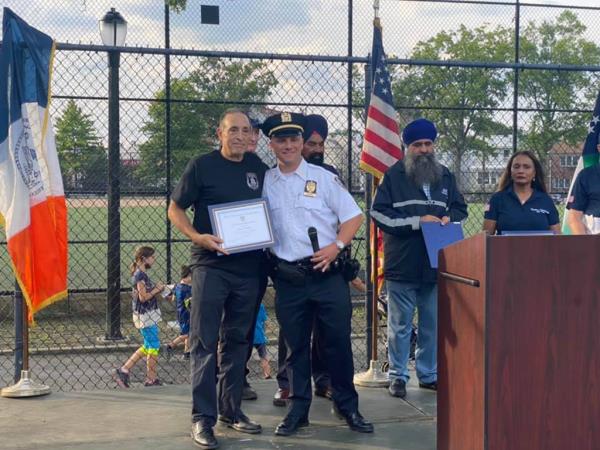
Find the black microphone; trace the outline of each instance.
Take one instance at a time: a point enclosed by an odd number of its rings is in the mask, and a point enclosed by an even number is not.
[[[317,231],[315,227],[309,227],[307,231],[308,232],[308,236],[310,240],[314,254],[320,250],[318,239]]]

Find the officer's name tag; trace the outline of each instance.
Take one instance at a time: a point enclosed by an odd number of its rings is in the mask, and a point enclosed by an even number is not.
[[[307,180],[305,184],[304,192],[304,196],[312,197],[316,197],[317,191],[317,182],[313,180]]]

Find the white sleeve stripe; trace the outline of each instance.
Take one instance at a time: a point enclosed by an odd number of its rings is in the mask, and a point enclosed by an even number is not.
[[[411,226],[413,230],[418,230],[419,226],[420,216],[413,216],[405,218],[401,218],[393,219],[375,210],[371,210],[371,217],[383,224],[392,228],[406,226]]]
[[[427,206],[432,205],[439,206],[445,208],[448,206],[445,202],[434,200],[410,200],[406,201],[393,203],[393,207],[395,208],[399,208],[411,205],[423,205]]]

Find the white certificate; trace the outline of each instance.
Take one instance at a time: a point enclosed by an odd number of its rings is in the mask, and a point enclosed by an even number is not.
[[[229,253],[237,253],[252,250],[268,248],[273,246],[275,242],[266,198],[260,198],[252,200],[214,205],[208,207],[211,222],[214,234],[223,240],[221,247]]]

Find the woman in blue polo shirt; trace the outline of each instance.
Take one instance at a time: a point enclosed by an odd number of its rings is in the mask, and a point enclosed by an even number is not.
[[[483,228],[488,234],[500,234],[506,231],[545,231],[550,230],[556,233],[560,233],[559,215],[554,203],[546,191],[542,166],[533,153],[529,151],[519,151],[512,155],[499,181],[498,191],[491,198],[485,209]]]

